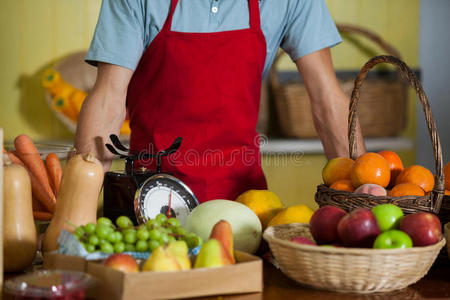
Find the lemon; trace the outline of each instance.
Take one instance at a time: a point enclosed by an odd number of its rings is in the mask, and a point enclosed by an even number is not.
[[[272,218],[280,211],[284,208],[278,196],[274,193],[268,190],[248,190],[239,196],[236,201],[245,205],[251,209],[258,217],[260,220],[263,230],[265,229]]]
[[[314,211],[306,205],[300,204],[301,205],[296,205],[286,208],[281,211],[269,222],[268,227],[276,225],[295,223],[309,223]]]

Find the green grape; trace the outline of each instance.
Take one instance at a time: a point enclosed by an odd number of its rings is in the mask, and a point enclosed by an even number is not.
[[[82,237],[85,233],[85,232],[82,226],[80,226],[76,228],[74,232],[74,235],[80,237]]]
[[[114,251],[117,253],[121,253],[125,251],[125,243],[121,242],[118,242],[114,244]]]
[[[137,238],[137,239],[145,241],[148,240],[149,236],[149,231],[145,228],[140,228],[137,232],[136,234]]]
[[[132,244],[125,244],[125,251],[128,252],[135,252],[136,250],[134,245]]]
[[[91,253],[94,252],[95,252],[95,246],[91,244],[87,244],[86,247],[87,252]]]
[[[150,230],[153,229],[153,228],[158,226],[155,225],[156,221],[157,220],[151,219],[149,219],[146,223],[145,225],[149,231]],[[159,227],[159,224],[158,225]]]
[[[126,243],[133,244],[135,243],[137,239],[137,235],[135,231],[129,231],[124,234],[124,240]]]
[[[159,241],[155,240],[150,240],[148,243],[148,249],[151,251],[153,251],[160,246],[160,245]]]
[[[123,236],[124,235],[128,233],[129,232],[131,232],[135,234],[136,232],[137,231],[133,228],[128,228],[122,231]]]
[[[169,235],[166,233],[162,233],[159,239],[160,244],[167,244],[169,240]]]
[[[158,229],[153,229],[149,231],[149,239],[152,240],[159,240],[159,239],[161,236],[161,231]]]
[[[167,220],[167,216],[161,213],[159,213],[155,218],[156,221],[162,223],[166,221]]]
[[[99,239],[99,241],[98,245],[100,246],[108,242],[106,241],[108,240],[103,239]]]
[[[99,245],[100,241],[100,239],[94,234],[92,235],[90,235],[88,239],[88,243],[94,246]]]
[[[136,250],[139,252],[143,252],[147,251],[148,247],[148,246],[147,242],[143,240],[139,240],[138,242],[137,240],[136,246]]]
[[[107,238],[109,231],[110,226],[103,225],[99,224],[101,225],[97,225],[96,231],[96,235],[101,239],[107,239]]]
[[[194,248],[198,246],[202,245],[203,241],[201,237],[197,236],[188,235],[186,239],[186,241],[188,245],[189,248]]]
[[[93,223],[89,223],[84,226],[84,231],[88,234],[90,235],[91,234],[95,233],[96,229],[96,225]]]
[[[117,237],[114,231],[113,232],[109,232],[107,236],[107,241],[108,241],[114,244],[115,243],[117,242],[116,237]]]
[[[130,218],[126,216],[121,216],[117,218],[116,221],[117,226],[122,229],[132,227],[133,225],[133,224]]]
[[[112,221],[108,218],[104,217],[102,217],[97,220],[97,225],[103,225],[107,226],[112,227],[113,225]]]
[[[174,227],[178,227],[182,225],[181,224],[179,220],[175,218],[170,218],[168,219],[167,219],[166,223]]]
[[[171,241],[176,241],[176,238],[174,236],[170,235],[168,237],[168,243],[173,242]]]
[[[174,233],[178,235],[184,236],[188,234],[188,231],[184,228],[180,226],[180,227],[175,228]]]
[[[114,233],[115,231],[113,227],[107,227],[108,234]]]
[[[114,248],[112,244],[108,242],[104,242],[106,243],[102,244],[100,248],[101,252],[104,252],[110,254],[114,253]]]
[[[121,242],[123,239],[123,234],[120,232],[118,231],[114,233],[116,236],[116,242]]]

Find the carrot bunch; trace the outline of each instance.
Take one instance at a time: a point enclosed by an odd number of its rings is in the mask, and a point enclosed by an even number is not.
[[[29,174],[31,182],[33,199],[33,215],[36,220],[50,220],[54,213],[56,202],[56,197],[59,191],[62,175],[62,168],[59,160],[56,154],[52,153],[48,154],[45,160],[42,160],[40,155],[32,140],[27,135],[23,134],[16,137],[14,141],[15,151],[7,151],[3,148],[3,152],[8,154],[10,160],[14,163],[20,164],[26,168]]]

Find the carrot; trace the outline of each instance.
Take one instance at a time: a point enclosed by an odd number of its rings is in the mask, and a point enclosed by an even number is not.
[[[47,169],[48,175],[49,180],[53,190],[54,195],[56,196],[58,195],[63,171],[59,160],[56,154],[54,153],[49,153],[46,158],[45,163]]]
[[[24,166],[24,164],[13,152],[9,151],[8,151],[3,148],[3,153],[7,154],[12,163],[20,164],[20,165]]]
[[[50,221],[52,219],[53,215],[50,213],[43,211],[33,211],[33,216],[35,220],[48,221]]]
[[[33,197],[37,199],[45,208],[48,212],[49,212],[54,214],[56,201],[53,195],[53,198],[46,192],[33,174],[29,172],[32,188],[32,193]]]
[[[56,201],[56,200],[50,185],[45,165],[31,139],[27,135],[23,134],[15,137],[14,143],[17,155],[24,164],[29,172],[31,181],[33,194],[47,209],[49,211],[53,213]]]
[[[33,195],[32,200],[32,207],[33,211],[47,211],[46,207],[37,199],[35,195]]]

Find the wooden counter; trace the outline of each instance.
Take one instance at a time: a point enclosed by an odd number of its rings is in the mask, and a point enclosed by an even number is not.
[[[287,277],[279,270],[269,263],[264,262],[264,293],[217,297],[208,297],[199,299],[205,300],[209,299],[222,300],[273,300],[277,299],[288,300],[302,299],[325,300],[354,300],[361,299],[368,300],[372,299],[376,300],[393,299],[450,299],[450,263],[432,268],[428,274],[417,283],[399,291],[385,293],[363,294],[347,294],[330,292],[317,290],[302,286],[291,280]]]

